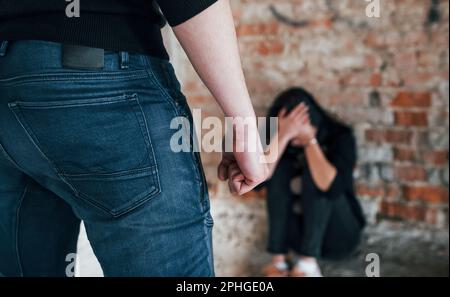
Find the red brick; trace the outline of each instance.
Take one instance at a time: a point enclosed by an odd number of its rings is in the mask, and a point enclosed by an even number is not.
[[[426,112],[418,112],[402,111],[398,111],[394,113],[395,117],[395,122],[397,125],[404,126],[417,126],[421,127],[428,126],[428,116]]]
[[[377,48],[385,48],[387,44],[384,38],[378,34],[374,32],[370,32],[366,37],[364,40],[364,42],[368,47]]]
[[[426,51],[428,52],[420,52],[418,58],[419,66],[430,69],[439,69],[439,67],[441,62],[441,58],[438,53],[430,51]]]
[[[243,36],[258,35],[274,35],[278,33],[279,25],[279,24],[275,22],[270,22],[272,23],[267,23],[245,24],[239,24],[236,29],[237,29],[237,33],[239,37]]]
[[[365,97],[360,93],[354,92],[348,92],[344,93],[342,92],[339,94],[333,94],[329,96],[329,99],[328,104],[331,106],[344,106],[348,105],[352,106],[357,105],[362,105],[364,101]],[[367,85],[367,82],[364,84]]]
[[[358,86],[362,87],[366,86],[379,87],[381,84],[382,78],[380,73],[366,73],[362,72],[364,73],[351,73],[343,77],[339,80],[340,85],[351,86]]]
[[[423,155],[423,160],[428,164],[436,166],[444,166],[448,164],[449,160],[449,152],[447,151],[430,151],[428,152],[424,152]]]
[[[365,56],[365,60],[366,66],[367,68],[372,69],[376,68],[379,69],[382,64],[382,59],[378,56],[370,54],[369,54]]]
[[[437,225],[438,221],[438,217],[439,213],[437,209],[433,208],[430,208],[426,210],[425,221],[428,224],[433,225]]]
[[[448,80],[448,72],[407,72],[403,74],[403,81],[405,86],[409,87],[426,86],[431,82],[437,78],[441,79],[445,79]]]
[[[386,216],[393,217],[395,217],[399,212],[399,210],[401,206],[400,204],[396,202],[392,202],[382,201],[380,205],[380,213]]]
[[[426,181],[427,177],[427,174],[425,168],[418,166],[403,166],[399,167],[395,167],[395,177],[400,181],[406,182],[421,181]]]
[[[410,206],[404,206],[401,213],[400,212],[400,217],[407,220],[418,221],[425,221],[426,213],[426,208],[422,206],[414,205]]]
[[[392,100],[391,105],[395,107],[429,107],[431,106],[432,98],[431,93],[427,92],[422,93],[402,92],[401,92],[396,95],[396,97]]]
[[[373,73],[370,79],[370,85],[373,87],[378,87],[382,85],[382,75],[379,73]]]
[[[309,26],[314,28],[318,28],[331,29],[331,28],[333,24],[332,20],[328,19],[317,19],[319,20],[315,20],[309,23]]]
[[[393,144],[409,144],[411,143],[413,138],[413,134],[411,131],[399,130],[387,130],[385,133],[385,138],[386,142]]]
[[[424,221],[426,217],[426,208],[422,206],[416,205],[409,205],[402,203],[398,202],[394,202],[382,201],[380,207],[380,212],[384,215],[393,218],[408,220],[415,221]]]
[[[369,129],[365,131],[365,137],[366,141],[370,142],[374,142],[381,143],[385,141],[385,131],[376,129]]]
[[[278,41],[274,41],[264,40],[265,41],[260,41],[256,46],[256,50],[259,54],[263,56],[276,55],[281,54],[284,50],[285,46],[283,42]]]
[[[411,149],[399,148],[395,148],[394,151],[394,157],[396,161],[406,162],[407,161],[411,162],[415,160],[415,155],[416,155],[415,151]]]
[[[413,138],[413,134],[411,131],[399,130],[394,130],[390,129],[386,130],[380,129],[369,129],[365,131],[365,140],[369,142],[383,143],[386,142],[390,144],[411,144]]]
[[[395,54],[394,61],[395,65],[397,69],[413,69],[417,67],[418,59],[418,54],[415,52],[397,51]]]
[[[209,96],[197,95],[199,96],[192,96],[188,97],[188,101],[193,105],[199,105],[197,104],[203,105],[209,103],[207,102],[212,102],[212,98]]]
[[[356,187],[356,191],[358,196],[363,197],[369,197],[374,198],[383,197],[385,196],[385,192],[383,187],[379,186],[369,186],[362,184],[358,184]]]
[[[420,201],[433,204],[448,203],[448,197],[449,193],[447,189],[443,187],[425,186],[408,186],[404,188],[404,195],[405,199],[412,201]]]
[[[195,93],[196,93],[203,90],[203,85],[198,81],[188,81],[183,83],[183,91],[190,94]]]
[[[398,199],[401,195],[402,194],[401,190],[398,185],[394,184],[390,184],[392,185],[388,185],[385,190],[385,197],[387,200],[391,200]]]

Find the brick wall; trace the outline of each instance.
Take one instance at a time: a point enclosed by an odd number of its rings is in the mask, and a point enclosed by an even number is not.
[[[355,127],[359,148],[359,164],[356,172],[357,192],[372,223],[380,219],[415,221],[439,227],[448,226],[448,171],[449,85],[448,81],[449,59],[448,43],[449,39],[449,0],[397,0],[381,1],[381,19],[370,19],[365,14],[366,0],[341,0],[337,1],[315,0],[232,0],[244,68],[252,98],[258,114],[264,115],[276,95],[287,87],[301,85],[313,92],[324,107]],[[172,36],[168,35],[167,42],[182,85],[192,107],[202,108],[203,115],[221,115],[219,108],[200,81]],[[207,173],[212,199],[230,199],[225,185],[218,182],[215,173],[220,156],[216,154],[202,154]],[[224,204],[233,212],[233,204],[252,205],[262,195],[253,193],[242,199],[233,199]],[[285,16],[291,21],[291,25],[279,21],[270,8],[271,4],[279,15]]]

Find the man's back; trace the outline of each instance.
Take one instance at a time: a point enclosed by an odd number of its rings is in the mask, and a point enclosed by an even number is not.
[[[118,51],[120,50],[146,54],[157,57],[167,59],[168,57],[163,45],[160,29],[165,22],[159,12],[158,1],[166,17],[171,25],[176,25],[195,14],[212,1],[194,1],[166,0],[162,1],[146,0],[94,0],[84,1],[48,0],[44,1],[26,0],[1,0],[0,5],[0,40],[43,40],[77,45],[81,45]],[[79,4],[79,13],[67,14],[67,10],[74,12],[68,8],[75,7],[75,4]]]

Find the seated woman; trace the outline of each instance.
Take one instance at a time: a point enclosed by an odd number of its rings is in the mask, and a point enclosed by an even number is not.
[[[322,276],[317,260],[321,258],[338,259],[350,254],[358,244],[365,221],[360,205],[355,195],[353,185],[353,170],[356,164],[356,145],[352,130],[350,127],[336,120],[321,108],[311,94],[301,88],[295,88],[284,92],[276,100],[269,113],[269,117],[279,117],[278,141],[278,157],[275,163],[270,164],[271,178],[266,184],[268,189],[268,203],[269,229],[268,250],[273,256],[271,264],[266,267],[265,272],[267,276]],[[290,250],[299,256],[290,268],[287,261],[287,255]],[[275,150],[275,144],[272,140],[269,147]]]

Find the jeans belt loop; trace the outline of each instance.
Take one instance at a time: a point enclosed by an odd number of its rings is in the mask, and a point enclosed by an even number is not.
[[[120,68],[123,69],[129,69],[129,53],[125,51],[121,51],[123,52],[120,52]]]
[[[6,56],[6,52],[8,47],[9,41],[1,41],[0,50],[0,57],[2,57]]]

